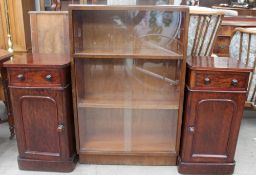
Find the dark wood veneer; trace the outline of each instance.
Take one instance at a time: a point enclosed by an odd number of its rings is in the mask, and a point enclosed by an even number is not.
[[[68,78],[68,74],[70,74],[69,69],[59,69],[47,68],[43,69],[37,68],[10,68],[8,72],[9,72],[9,77],[11,87],[12,86],[18,85],[30,87],[29,86],[43,87],[41,86],[58,87],[64,86],[71,80],[66,78]]]
[[[220,90],[226,90],[227,88],[231,91],[236,91],[240,90],[242,91],[246,91],[248,83],[248,73],[244,73],[230,72],[224,74],[223,72],[218,72],[210,71],[204,72],[206,71],[191,71],[190,73],[190,77],[188,77],[192,80],[188,83],[191,88],[199,89]],[[237,81],[237,84],[234,82]]]

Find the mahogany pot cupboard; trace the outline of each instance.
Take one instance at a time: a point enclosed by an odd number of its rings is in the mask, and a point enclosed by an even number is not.
[[[183,174],[232,174],[234,170],[235,164],[234,158],[238,135],[242,117],[250,74],[253,69],[235,59],[225,58],[201,57],[189,57],[187,61],[186,92],[182,132],[181,147],[178,166],[179,172]]]
[[[69,172],[74,169],[76,159],[75,146],[71,90],[70,73],[70,60],[64,56],[58,55],[26,54],[22,56],[16,56],[11,60],[4,63],[4,67],[7,69],[11,102],[15,123],[16,135],[19,153],[18,160],[19,168],[25,170],[37,170],[50,171]]]
[[[12,110],[14,115],[19,154],[18,161],[20,169],[67,172],[71,172],[75,168],[77,150],[80,163],[97,164],[173,165],[177,165],[177,156],[181,173],[215,173],[224,174],[233,172],[234,164],[233,158],[245,99],[248,79],[251,69],[236,61],[206,57],[195,57],[187,59],[187,40],[189,15],[187,6],[119,6],[71,5],[69,9],[69,26],[71,62],[69,58],[61,55],[47,54],[27,54],[23,56],[17,56],[3,64],[7,71]],[[183,103],[185,88],[185,79],[186,65],[187,69],[185,108],[183,117]],[[71,94],[71,87],[73,94],[73,100]]]

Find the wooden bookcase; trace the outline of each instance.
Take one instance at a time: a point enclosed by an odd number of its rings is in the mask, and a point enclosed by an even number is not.
[[[71,5],[69,9],[70,21],[70,31],[72,66],[73,90],[77,147],[81,163],[110,164],[132,164],[155,165],[175,165],[179,147],[185,77],[188,18],[188,8],[181,6],[151,6],[147,5],[125,6],[85,5]]]

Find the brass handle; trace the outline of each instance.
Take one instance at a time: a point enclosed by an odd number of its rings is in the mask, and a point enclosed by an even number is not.
[[[21,81],[25,80],[25,76],[22,74],[18,74],[17,77],[17,79]]]
[[[231,85],[233,86],[237,86],[238,84],[238,80],[234,79],[231,81]]]
[[[45,79],[48,81],[52,81],[52,76],[53,75],[49,74],[45,76]]]
[[[58,125],[57,130],[57,132],[63,132],[64,130],[64,126],[65,125],[62,124]]]
[[[211,81],[207,76],[204,80],[204,84],[206,85],[210,84]]]
[[[191,126],[192,127],[188,127],[188,131],[191,133],[194,133],[195,131],[195,127]]]

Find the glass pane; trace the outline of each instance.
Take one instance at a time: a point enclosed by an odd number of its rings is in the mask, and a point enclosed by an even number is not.
[[[105,106],[106,105],[110,107],[115,106],[123,107],[144,108],[176,109],[178,108],[179,100],[179,68],[177,68],[179,61],[162,60],[128,59],[77,59],[76,63],[78,90],[78,101],[82,103],[82,104],[91,105]]]
[[[177,123],[179,103],[179,64],[180,60],[157,60],[124,58],[122,59],[75,59],[76,81],[77,86],[78,118],[81,150],[94,151],[123,151],[127,152],[134,151],[175,151]]]
[[[84,11],[74,11],[73,18],[77,21],[74,25],[74,35],[75,55],[89,58],[94,57],[118,58],[126,56],[126,57],[139,58],[151,58],[155,59],[164,58],[170,58],[181,59],[182,57],[183,42],[181,42],[183,26],[182,25],[182,13],[177,11],[172,11],[140,10],[142,11],[134,10],[86,10]]]
[[[159,109],[158,110],[152,109],[112,108],[82,107],[78,107],[79,119],[80,147],[81,151],[97,151],[126,152],[138,151],[142,152],[157,151],[175,151],[177,122],[177,110]]]

